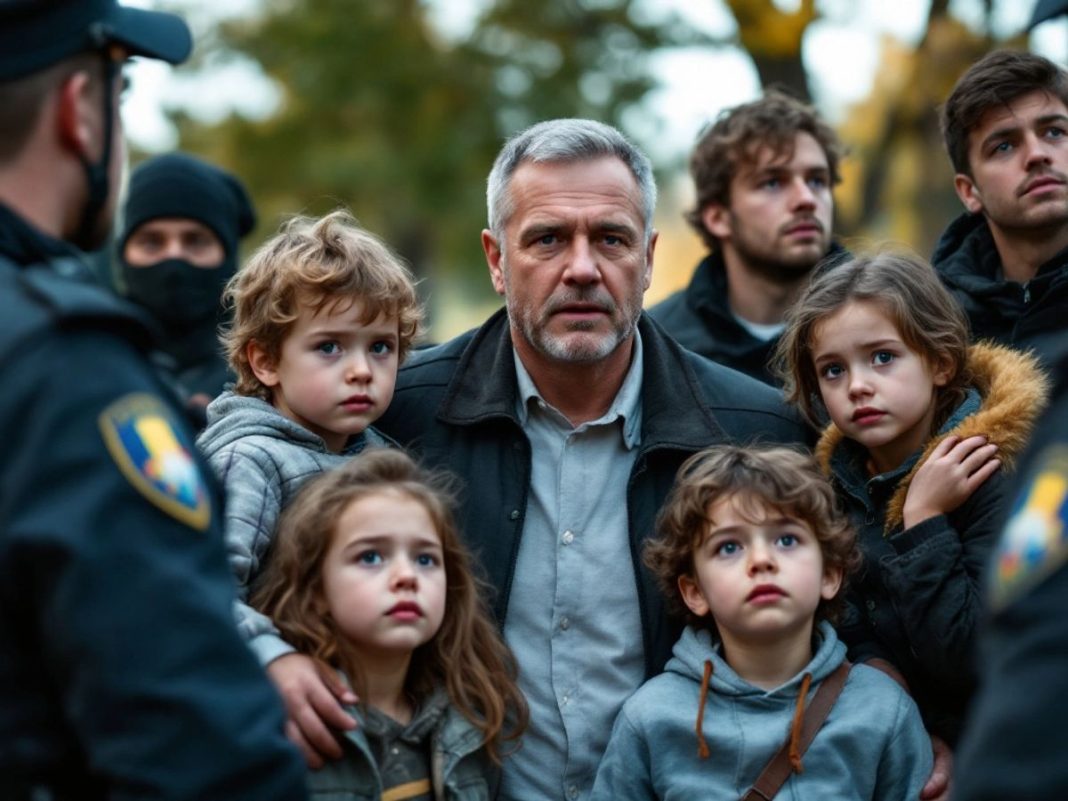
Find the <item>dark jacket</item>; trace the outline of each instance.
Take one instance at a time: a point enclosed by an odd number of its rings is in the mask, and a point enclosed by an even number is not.
[[[405,738],[425,738],[429,757],[432,797],[437,801],[488,801],[495,796],[501,769],[492,762],[483,744],[482,732],[449,703],[441,690],[423,705],[405,729]],[[375,723],[357,706],[349,706],[345,709],[357,722],[357,728],[344,732],[341,741],[343,755],[339,760],[327,762],[324,768],[308,772],[309,798],[324,801],[381,801],[383,779],[374,755]]]
[[[769,368],[769,359],[779,339],[778,335],[767,341],[755,337],[737,321],[729,306],[727,273],[722,254],[718,251],[709,255],[699,263],[688,286],[648,310],[649,315],[660,324],[684,347],[707,358],[775,386],[781,386],[781,381]],[[849,254],[835,242],[825,258],[841,259]]]
[[[459,523],[496,593],[491,602],[499,622],[504,621],[525,515],[531,468],[530,446],[517,417],[517,385],[508,320],[502,309],[479,328],[436,347],[414,353],[399,375],[393,402],[378,427],[415,451],[430,465],[449,468],[465,482]],[[627,488],[631,549],[638,588],[647,676],[662,669],[681,630],[681,621],[667,622],[662,599],[651,574],[640,564],[642,542],[654,533],[654,519],[673,482],[678,467],[690,454],[713,444],[762,440],[784,443],[810,441],[809,433],[794,413],[782,404],[779,394],[763,384],[683,350],[644,314],[639,323],[644,355],[642,439]]]
[[[1050,410],[1044,414],[1041,430],[1021,464],[1012,515],[1002,534],[990,571],[988,617],[980,634],[982,688],[976,698],[953,778],[957,801],[1033,801],[1068,797],[1068,761],[1063,758],[1064,725],[1068,717],[1068,634],[1068,480],[1068,354],[1057,365],[1058,384]]]
[[[0,369],[5,378],[0,411],[0,627],[0,794],[3,798],[304,799],[303,762],[283,734],[283,711],[277,695],[234,629],[232,614],[233,588],[225,563],[217,489],[196,453],[175,401],[163,388],[146,357],[151,338],[132,306],[85,280],[76,255],[0,206]]]
[[[968,318],[974,340],[986,339],[1020,349],[1033,349],[1046,366],[1054,363],[1059,355],[1068,351],[1068,249],[1063,250],[1039,268],[1034,278],[1023,284],[1002,279],[1001,261],[987,222],[982,215],[965,213],[950,224],[937,244],[932,260],[943,282],[962,306]]]
[[[865,469],[866,450],[845,437],[833,424],[827,428],[816,449],[817,459],[831,478],[857,530],[865,566],[850,583],[850,607],[840,629],[853,659],[861,660],[877,656],[891,660],[903,673],[930,729],[952,743],[957,739],[965,709],[975,687],[974,651],[976,628],[981,615],[981,579],[1003,515],[1005,473],[1024,445],[1045,400],[1046,380],[1032,357],[995,345],[973,345],[968,362],[976,378],[976,389],[933,438],[896,470],[868,479]],[[986,481],[957,509],[904,529],[901,515],[912,477],[942,439],[950,435],[966,438],[981,433],[998,446],[1003,467]]]

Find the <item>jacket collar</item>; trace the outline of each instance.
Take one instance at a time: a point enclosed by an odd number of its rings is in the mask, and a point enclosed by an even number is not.
[[[641,391],[642,421],[641,452],[660,447],[674,447],[692,451],[706,441],[725,441],[726,434],[712,415],[699,389],[695,373],[687,361],[686,352],[643,312],[638,323],[643,349],[643,370]],[[516,411],[519,395],[510,330],[506,311],[502,309],[496,313],[476,332],[462,354],[456,371],[447,388],[437,416],[443,423],[460,426],[472,425],[495,419],[504,419],[520,426]]]
[[[59,258],[73,258],[84,262],[82,254],[69,244],[49,236],[33,226],[6,205],[0,204],[0,252],[15,262],[23,265],[49,261]]]
[[[1009,469],[1028,441],[1035,421],[1048,400],[1049,380],[1036,358],[1030,354],[999,345],[980,343],[969,347],[968,362],[981,403],[979,409],[972,414],[964,416],[957,425],[946,426],[926,443],[922,451],[898,484],[887,506],[885,532],[891,532],[902,523],[904,502],[911,481],[917,470],[946,436],[955,435],[962,439],[983,434],[990,442],[998,445],[998,457],[1002,463],[1002,469]],[[830,474],[837,455],[845,444],[844,434],[832,423],[824,431],[816,447],[815,455],[824,473]]]
[[[766,358],[765,353],[771,348],[778,337],[768,340],[760,339],[738,321],[729,306],[727,272],[721,249],[707,255],[698,265],[690,282],[684,293],[685,305],[709,328],[715,331],[716,348],[721,353],[736,358],[758,358],[762,361]],[[842,260],[848,253],[838,242],[833,242],[821,262]]]
[[[432,780],[439,787],[445,775],[450,772],[457,762],[480,749],[483,744],[481,732],[450,703],[444,690],[440,687],[422,706],[405,731],[419,738],[429,736],[433,745],[431,749]],[[368,732],[377,728],[371,716],[366,715],[359,705],[348,705],[344,710],[357,721],[357,727],[343,732],[343,736],[353,744],[370,768],[377,770],[372,748],[368,739]],[[444,797],[440,792],[436,797]]]
[[[707,255],[698,265],[687,291],[687,302],[698,314],[714,316],[737,325],[741,331],[746,331],[736,320],[728,305],[728,290],[726,268],[721,249]],[[813,269],[823,263],[840,261],[849,255],[848,251],[836,241],[832,241],[827,252]]]
[[[643,350],[640,332],[635,332],[631,362],[620,388],[606,413],[591,424],[601,424],[622,420],[622,436],[625,447],[630,450],[640,445],[641,409],[641,393],[643,362]],[[513,358],[517,379],[520,402],[517,405],[517,417],[522,426],[527,426],[530,413],[530,401],[545,403],[521,359],[513,349]]]
[[[1001,275],[1001,260],[988,224],[984,215],[965,212],[952,221],[941,236],[932,256],[932,262],[947,281],[969,291],[997,287],[1005,283]],[[1068,274],[1068,248],[1064,248],[1038,268],[1035,274],[1036,279],[1062,270]]]

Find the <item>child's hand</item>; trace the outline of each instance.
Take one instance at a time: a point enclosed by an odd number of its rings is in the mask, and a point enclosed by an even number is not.
[[[903,510],[904,525],[907,529],[929,518],[956,510],[1000,465],[1000,459],[993,458],[998,446],[986,443],[984,436],[975,436],[962,440],[954,436],[944,438],[912,477]]]
[[[290,653],[269,662],[267,672],[282,696],[287,712],[286,735],[301,751],[308,765],[315,770],[324,766],[326,759],[339,759],[342,755],[342,749],[329,727],[345,730],[354,728],[357,722],[342,709],[341,703],[352,704],[358,700],[352,691],[346,687],[335,674],[323,672],[310,657],[297,653]]]

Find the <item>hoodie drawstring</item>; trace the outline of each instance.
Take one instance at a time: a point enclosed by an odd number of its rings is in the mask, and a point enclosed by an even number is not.
[[[805,700],[811,684],[812,677],[811,673],[805,673],[802,680],[801,686],[797,700],[793,719],[790,731],[789,748],[789,759],[791,767],[794,773],[801,774],[803,770],[800,749],[801,732],[804,715]]]
[[[704,738],[703,733],[703,722],[704,714],[710,681],[713,670],[713,665],[711,661],[705,660],[702,681],[700,691],[699,704],[696,722],[696,733],[698,744],[698,755],[701,760],[707,759],[710,755],[710,751]]]

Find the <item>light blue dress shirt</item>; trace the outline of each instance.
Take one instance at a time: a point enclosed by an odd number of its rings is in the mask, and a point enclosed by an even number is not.
[[[519,684],[529,702],[532,720],[520,750],[505,760],[501,796],[516,801],[579,801],[589,795],[618,710],[644,680],[644,657],[635,565],[628,532],[627,489],[641,434],[642,346],[636,332],[631,366],[610,408],[601,418],[575,427],[541,397],[520,359],[515,358],[519,392],[518,416],[531,445],[532,463],[530,491],[504,628],[505,637],[520,665]]]

